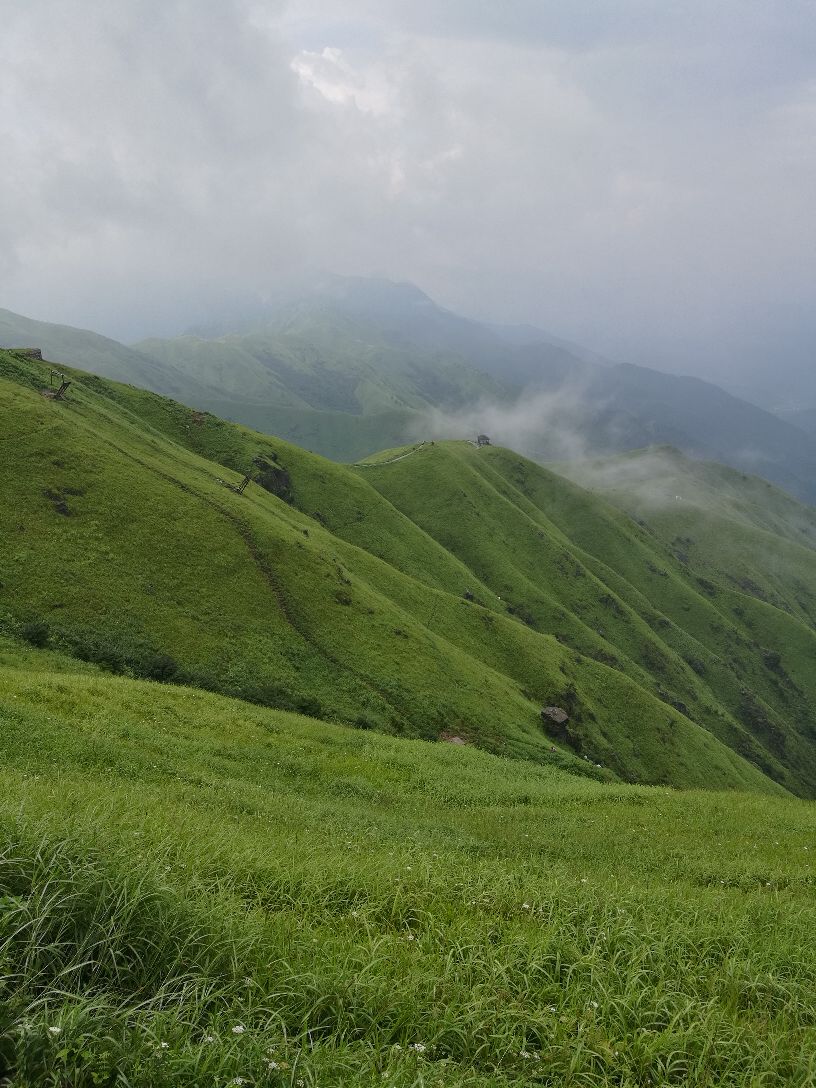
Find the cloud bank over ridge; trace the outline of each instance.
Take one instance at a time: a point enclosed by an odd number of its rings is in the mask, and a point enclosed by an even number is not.
[[[610,5],[513,0],[506,5],[350,0],[342,10],[324,0],[262,3],[258,0],[62,0],[5,3],[0,58],[0,115],[6,152],[0,182],[0,277],[3,305],[42,318],[89,325],[121,338],[178,331],[225,300],[269,289],[311,267],[413,280],[450,308],[493,320],[531,321],[618,358],[734,381],[782,366],[797,381],[812,368],[816,277],[816,14],[809,0],[702,3],[668,6],[630,0]]]

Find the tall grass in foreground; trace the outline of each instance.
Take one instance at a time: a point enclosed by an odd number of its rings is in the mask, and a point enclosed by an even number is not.
[[[281,1086],[736,1085],[801,1086],[816,1084],[816,969],[813,855],[816,833],[813,807],[799,801],[604,786],[456,747],[395,740],[254,708],[200,693],[96,676],[24,674],[5,688],[11,670],[0,676],[0,979],[0,1059],[7,1084],[17,1086]]]
[[[224,887],[204,893],[194,872],[169,879],[160,864],[173,850],[134,866],[125,853],[97,855],[89,842],[55,842],[51,831],[5,825],[2,869],[3,1059],[16,1084],[394,1084],[810,1084],[814,1076],[815,979],[780,965],[780,954],[797,955],[774,934],[774,908],[748,919],[667,899],[661,904],[563,887],[541,890],[528,904],[502,892],[478,865],[471,883],[442,881],[416,895],[403,888],[376,887],[338,909],[337,883],[306,891],[272,912]]]

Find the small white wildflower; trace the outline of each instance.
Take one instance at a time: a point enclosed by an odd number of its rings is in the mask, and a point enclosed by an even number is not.
[[[405,938],[409,941],[415,941],[415,935],[412,933],[408,933]]]
[[[587,878],[582,878],[581,881],[581,883],[587,883]]]
[[[423,1043],[419,1042],[417,1043],[411,1044],[410,1049],[418,1053],[425,1053],[427,1046]]]
[[[246,1078],[240,1076],[236,1076],[229,1084],[239,1086],[248,1083]]]
[[[394,1050],[399,1052],[403,1049],[401,1045],[402,1044],[396,1043],[392,1046]]]
[[[213,1034],[208,1034],[204,1036],[204,1043],[210,1043],[215,1042],[216,1038]]]
[[[589,1004],[593,1007],[591,1008],[597,1009],[599,1006],[597,1001],[593,1000]]]
[[[359,917],[359,911],[355,910],[351,910],[351,915],[354,919]]]
[[[410,871],[412,870],[412,866],[408,865],[406,865],[406,870]]]
[[[524,1050],[523,1050],[521,1051],[520,1051],[519,1055],[522,1059],[526,1060],[530,1059],[531,1055],[528,1051]]]
[[[522,905],[522,909],[525,910],[530,910],[531,906],[528,902],[524,902]]]
[[[549,1005],[547,1010],[553,1013],[557,1011],[555,1006],[553,1005]]]
[[[269,1070],[276,1070],[279,1068],[279,1064],[273,1060],[268,1060],[266,1064]]]
[[[231,1029],[233,1034],[239,1035],[244,1033],[246,1029],[242,1024],[237,1024]]]
[[[161,1041],[159,1045],[159,1048],[163,1050],[169,1049],[169,1045],[170,1044],[165,1041]]]
[[[50,1034],[55,1036],[61,1033],[61,1027],[57,1026],[51,1026],[47,1029]]]

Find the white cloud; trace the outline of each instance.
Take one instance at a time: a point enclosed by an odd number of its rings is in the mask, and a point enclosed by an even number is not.
[[[325,46],[320,52],[302,50],[291,62],[291,68],[298,76],[302,83],[312,87],[329,102],[341,105],[352,105],[361,112],[380,117],[390,113],[394,107],[394,92],[386,73],[378,66],[371,66],[363,70],[355,70],[338,47]]]
[[[306,264],[413,279],[447,304],[481,316],[532,320],[611,354],[703,373],[715,365],[749,368],[785,336],[788,355],[802,365],[813,328],[816,225],[811,210],[816,178],[816,22],[805,0],[657,5],[641,0],[605,5],[526,0],[495,6],[463,0],[348,0],[341,10],[324,0],[143,0],[16,0],[6,8],[0,47],[0,123],[5,151],[0,183],[0,303],[42,317],[94,325],[120,336],[183,325],[225,292],[265,291]]]

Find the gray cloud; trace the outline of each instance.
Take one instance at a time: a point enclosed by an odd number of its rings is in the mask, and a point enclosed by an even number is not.
[[[591,397],[581,381],[566,382],[556,391],[535,393],[508,405],[486,400],[479,404],[458,412],[431,411],[416,421],[415,428],[416,440],[457,439],[473,439],[477,434],[486,433],[494,444],[507,446],[535,460],[582,462],[592,454],[587,441],[587,423],[593,413],[603,409],[604,404],[598,397]]]
[[[310,266],[414,280],[445,304],[476,316],[531,321],[616,357],[752,385],[762,372],[789,369],[791,383],[806,380],[812,361],[816,267],[816,12],[810,0],[751,0],[661,5],[642,0],[596,3],[353,0],[339,8],[326,0],[163,0],[6,0],[0,44],[0,123],[5,151],[0,181],[0,304],[43,318],[86,324],[120,337],[175,331],[211,310],[221,297],[268,291]]]

